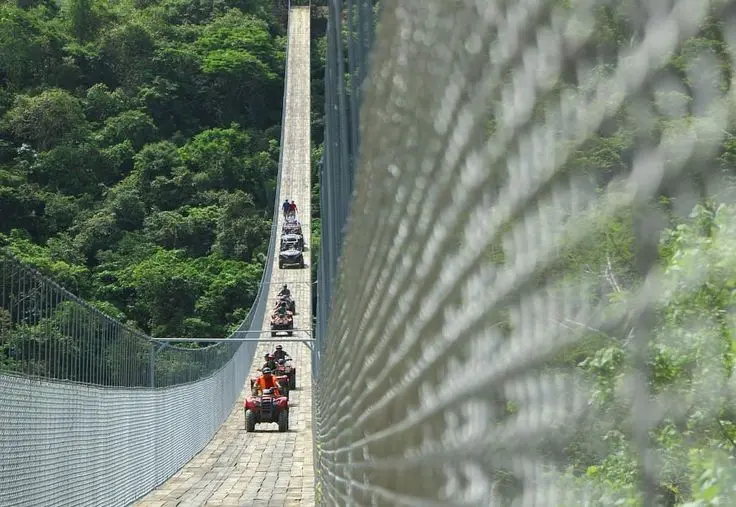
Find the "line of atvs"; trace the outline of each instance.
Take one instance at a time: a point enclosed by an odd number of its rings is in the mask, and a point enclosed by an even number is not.
[[[301,225],[295,214],[290,214],[285,216],[285,221],[282,226],[279,259],[279,268],[282,269],[286,267],[294,267],[305,268],[304,255],[303,255],[305,244]]]

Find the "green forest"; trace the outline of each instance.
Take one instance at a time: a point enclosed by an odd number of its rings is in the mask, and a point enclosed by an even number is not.
[[[270,235],[276,183],[285,64],[286,4],[269,0],[68,0],[20,0],[0,5],[0,245],[106,313],[152,336],[224,336],[246,316],[258,289]]]

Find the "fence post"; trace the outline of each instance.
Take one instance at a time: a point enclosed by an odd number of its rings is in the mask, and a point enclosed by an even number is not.
[[[155,344],[151,342],[150,346],[149,357],[149,387],[154,388],[155,386],[155,365],[156,351]]]

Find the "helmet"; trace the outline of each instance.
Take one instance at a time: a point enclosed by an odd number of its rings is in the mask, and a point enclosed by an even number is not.
[[[283,289],[287,289],[287,284],[284,284],[283,287]]]
[[[270,368],[267,367],[263,369],[262,372],[264,375],[272,373]]]
[[[283,359],[279,359],[278,362],[281,365],[285,364],[285,360],[282,358]]]
[[[267,358],[270,360],[273,360],[274,359],[274,355],[272,354],[267,354]]]
[[[282,344],[281,346],[280,344],[276,346],[276,350],[281,350],[283,349]]]
[[[264,358],[266,359],[270,359],[268,358],[272,355],[268,353],[266,353],[265,355],[264,353]]]

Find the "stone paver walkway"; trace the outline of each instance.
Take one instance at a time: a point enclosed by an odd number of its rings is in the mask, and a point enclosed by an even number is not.
[[[312,432],[312,415],[311,352],[303,343],[283,342],[284,349],[294,358],[297,369],[297,389],[290,393],[290,431],[279,434],[276,424],[259,424],[255,433],[245,433],[242,402],[246,387],[228,419],[205,449],[167,481],[135,504],[140,507],[229,506],[268,506],[272,507],[311,506],[315,505]],[[276,258],[269,292],[269,306],[273,301],[282,284],[287,282],[296,301],[295,329],[311,329],[311,256],[309,251],[311,206],[310,129],[310,18],[308,7],[293,7],[290,12],[289,29],[289,55],[287,65],[286,115],[284,121],[283,151],[280,199],[293,199],[297,204],[307,247],[305,254],[306,268],[279,269]],[[263,363],[263,355],[277,343],[264,343],[257,346],[251,373]],[[269,315],[265,316],[263,327],[269,329]],[[294,338],[309,338],[306,334],[295,334]],[[279,213],[279,232],[284,217]]]

